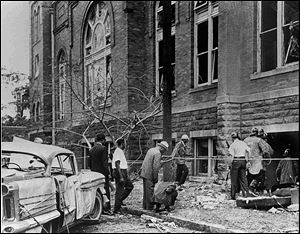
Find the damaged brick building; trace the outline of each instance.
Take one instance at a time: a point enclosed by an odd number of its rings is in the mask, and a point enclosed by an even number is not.
[[[275,152],[274,157],[281,157],[285,147],[289,144],[294,146],[296,155],[299,155],[298,143],[299,139],[299,6],[297,1],[172,1],[172,67],[174,71],[172,93],[172,135],[174,142],[178,141],[183,133],[191,137],[190,146],[195,159],[189,160],[190,174],[198,176],[213,176],[215,164],[214,156],[226,156],[226,139],[231,142],[230,135],[231,131],[240,131],[244,139],[253,127],[262,128],[268,133],[268,139]],[[90,84],[95,82],[96,72],[102,73],[98,89],[100,97],[104,95],[103,89],[113,81],[113,89],[105,106],[111,114],[130,114],[143,108],[143,103],[129,92],[131,87],[139,88],[149,96],[159,96],[162,76],[162,29],[160,19],[163,10],[160,1],[31,1],[31,55],[30,59],[31,77],[31,117],[39,127],[30,133],[31,140],[38,134],[51,143],[52,118],[56,120],[55,144],[70,147],[83,157],[87,151],[75,145],[83,142],[79,136],[58,129],[67,128],[77,132],[84,131],[88,119],[83,114],[86,109],[65,86],[70,85],[86,100],[89,94],[96,87]],[[152,144],[162,139],[162,113],[149,121],[152,126],[143,137],[144,142],[151,140],[151,144],[143,144],[143,152]],[[128,158],[132,160],[139,158],[137,139],[133,137],[129,142]],[[87,133],[88,138],[92,143],[95,136],[101,127],[96,122]],[[269,167],[272,174],[279,161],[272,161]],[[91,98],[89,103],[100,106],[104,104]],[[220,159],[219,170],[227,170]],[[79,165],[83,166],[82,158],[78,157]],[[55,115],[51,112],[55,103]],[[53,76],[55,87],[51,86]],[[52,89],[56,92],[53,100]]]

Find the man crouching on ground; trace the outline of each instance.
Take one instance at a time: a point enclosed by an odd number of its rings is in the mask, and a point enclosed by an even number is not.
[[[154,202],[156,205],[155,212],[166,211],[170,211],[170,206],[174,206],[176,198],[177,198],[178,194],[177,190],[176,189],[176,184],[175,184],[172,182],[160,182],[155,190],[154,195]],[[160,208],[162,204],[164,205],[164,209],[162,210],[160,210]]]

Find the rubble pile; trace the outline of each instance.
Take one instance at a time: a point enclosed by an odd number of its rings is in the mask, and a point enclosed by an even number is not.
[[[170,233],[174,232],[174,231],[177,227],[177,225],[173,222],[166,222],[161,219],[150,216],[143,214],[142,216],[141,214],[141,219],[145,220],[145,223],[146,221],[148,227],[152,227],[157,228],[160,232],[165,233]]]

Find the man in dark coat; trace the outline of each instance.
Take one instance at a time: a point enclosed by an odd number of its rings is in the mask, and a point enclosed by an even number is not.
[[[109,175],[108,155],[108,151],[104,144],[105,144],[105,135],[103,133],[96,135],[96,140],[95,144],[89,153],[90,157],[90,167],[92,171],[95,171],[100,173],[104,175],[105,177],[105,186],[104,186],[108,199],[110,200],[110,196]],[[109,201],[108,201],[104,208],[104,210],[103,214],[111,215],[113,213],[110,211],[111,207],[110,201]]]

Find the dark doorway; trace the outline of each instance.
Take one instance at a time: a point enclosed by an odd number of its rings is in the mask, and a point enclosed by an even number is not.
[[[268,142],[274,150],[274,154],[271,158],[283,158],[283,153],[286,148],[291,148],[293,153],[292,152],[294,158],[299,160],[299,132],[280,132],[278,133],[268,133]],[[266,183],[268,188],[271,188],[272,185],[277,184],[276,175],[276,169],[278,164],[280,160],[272,160],[270,164],[267,166],[266,177]]]

